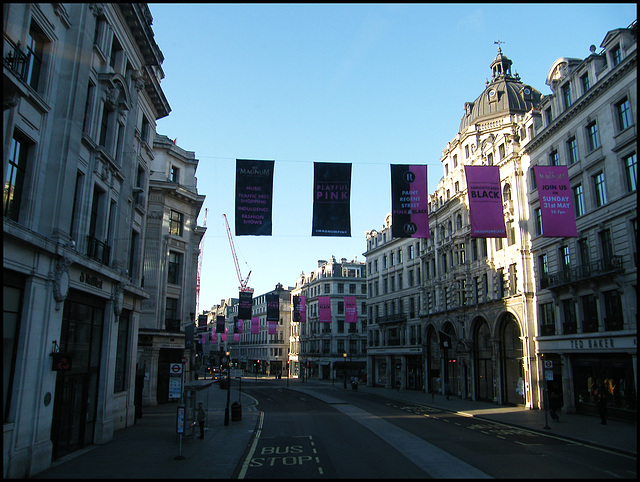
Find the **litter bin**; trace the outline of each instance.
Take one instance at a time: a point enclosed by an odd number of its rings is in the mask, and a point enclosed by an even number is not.
[[[241,404],[237,402],[233,402],[231,406],[231,417],[232,421],[240,421],[242,418]]]

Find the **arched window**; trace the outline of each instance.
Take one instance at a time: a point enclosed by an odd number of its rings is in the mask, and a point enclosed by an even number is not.
[[[456,218],[456,229],[458,230],[462,229],[462,218],[461,214],[458,214]]]
[[[505,184],[504,188],[503,189],[503,202],[511,200],[511,189],[509,184]]]

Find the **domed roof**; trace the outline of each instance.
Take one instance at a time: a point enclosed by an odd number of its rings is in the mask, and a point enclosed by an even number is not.
[[[528,85],[522,83],[518,74],[512,75],[511,70],[512,61],[502,54],[501,48],[498,46],[498,54],[491,63],[492,77],[491,82],[487,81],[485,91],[473,102],[466,102],[464,108],[465,112],[461,120],[459,132],[461,132],[466,128],[481,121],[485,121],[502,116],[509,113],[526,113],[532,108],[538,106],[543,96],[539,91]]]

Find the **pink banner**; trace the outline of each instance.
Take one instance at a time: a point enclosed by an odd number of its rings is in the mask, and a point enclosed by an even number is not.
[[[318,296],[319,318],[319,323],[331,323],[331,301],[330,297],[326,296]]]
[[[210,339],[210,343],[213,345],[217,344],[217,333],[216,335],[215,332],[211,334]]]
[[[357,323],[357,304],[355,296],[344,296],[345,323]]]
[[[222,333],[221,336],[221,341],[227,341],[228,339],[228,330],[225,326],[224,331],[223,335]]]
[[[277,333],[276,329],[277,323],[277,321],[269,321],[268,324],[268,334],[275,334]]]
[[[243,320],[237,320],[236,324],[237,326],[237,332],[241,334],[243,331]]]
[[[471,237],[489,238],[506,237],[501,190],[499,166],[465,166],[465,171],[469,204],[471,231]]]
[[[420,238],[429,238],[428,201],[427,165],[397,165],[391,164],[392,217],[392,237],[397,238],[411,237]]]
[[[241,335],[237,333],[235,334],[234,335],[234,342],[239,342],[240,340]]]
[[[577,229],[572,200],[567,166],[534,166],[534,170],[539,197],[542,220],[542,237],[577,237]]]
[[[257,317],[252,317],[251,320],[251,334],[258,334],[259,332],[259,318]]]
[[[206,333],[202,333],[201,336],[201,342],[199,343],[204,344],[206,343]]]

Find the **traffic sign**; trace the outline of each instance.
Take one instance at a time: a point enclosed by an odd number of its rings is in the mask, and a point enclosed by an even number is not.
[[[183,368],[181,363],[171,363],[170,366],[170,374],[181,374]]]
[[[545,360],[544,363],[544,368],[549,369],[553,368],[553,361],[549,360]]]

